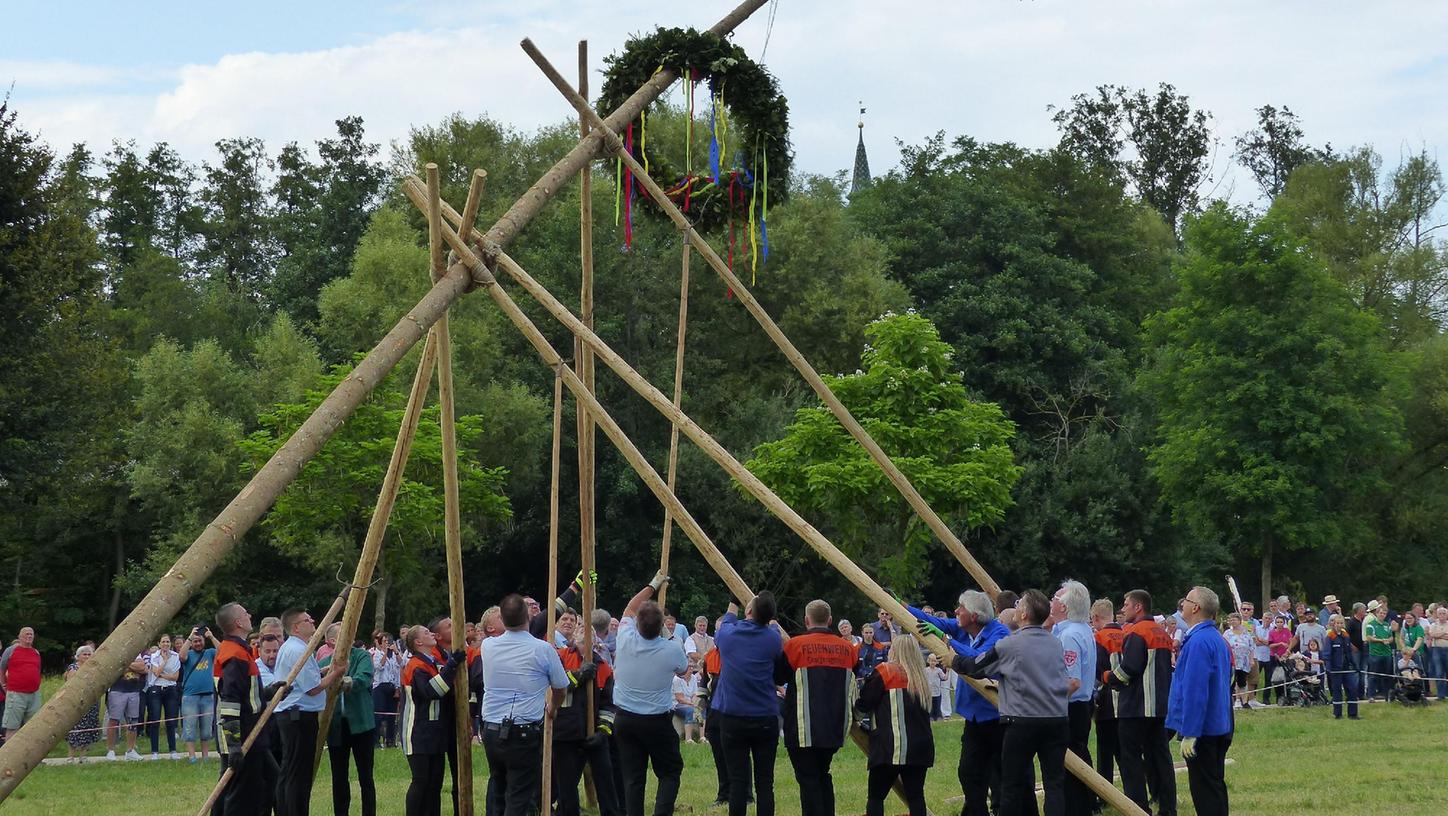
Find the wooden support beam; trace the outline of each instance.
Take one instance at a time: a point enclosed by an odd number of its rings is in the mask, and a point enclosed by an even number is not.
[[[4,801],[65,735],[144,647],[154,641],[213,572],[373,388],[427,332],[446,307],[463,295],[473,283],[462,273],[457,278],[445,277],[380,341],[227,506],[206,527],[151,590],[107,637],[93,656],[23,729],[0,747],[0,802]],[[592,133],[561,158],[485,234],[496,245],[507,246],[573,176],[599,156],[602,134]],[[667,68],[652,76],[606,120],[619,124],[633,120],[678,77]],[[769,0],[744,0],[709,30],[725,36]]]
[[[680,408],[682,398],[686,332],[688,307],[689,271],[691,246],[685,241],[682,252],[679,312],[675,360],[673,404]],[[667,480],[670,491],[675,491],[679,443],[679,428],[671,424],[669,453],[667,463]],[[669,575],[669,562],[673,523],[672,516],[666,509],[663,524],[660,563],[660,572]],[[665,606],[667,583],[660,587],[657,601],[661,607]]]
[[[744,284],[694,228],[688,220],[627,150],[617,135],[567,83],[530,40],[525,39],[521,46],[581,115],[588,119],[597,132],[603,133],[606,147],[622,160],[649,194],[724,281],[784,355],[803,377],[828,409],[873,459],[911,507],[993,600],[999,592],[999,586],[947,525],[931,508],[911,482],[829,388],[814,368],[786,336]]]
[[[596,427],[582,403],[576,403],[581,565],[583,580],[581,605],[584,653],[588,660],[593,660],[594,636],[592,613],[596,606],[596,589],[592,577],[596,569],[595,465]],[[594,324],[594,275],[592,185],[592,165],[585,165],[579,172],[580,196],[580,317],[591,329]],[[590,392],[596,392],[592,351],[579,340],[575,340],[574,355],[582,379]],[[578,44],[579,94],[588,98],[588,42],[582,39]],[[594,695],[587,695],[586,733],[591,736],[595,729],[596,712]],[[586,139],[591,131],[587,119],[579,116],[580,138]],[[590,806],[596,804],[596,795],[590,783],[588,793]],[[591,769],[587,776],[591,782]]]
[[[557,605],[551,594],[556,591],[559,579],[558,542],[559,508],[563,391],[563,382],[561,374],[556,374],[554,383],[549,516],[548,589],[546,616],[545,641],[550,647],[554,647],[557,610]],[[551,810],[552,794],[553,738],[556,712],[550,712],[543,725],[541,776],[543,810]]]

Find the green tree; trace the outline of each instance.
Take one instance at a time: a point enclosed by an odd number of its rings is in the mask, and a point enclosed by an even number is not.
[[[272,168],[261,140],[252,138],[231,138],[218,141],[216,147],[220,155],[218,165],[206,164],[201,197],[205,218],[199,262],[209,278],[222,283],[232,292],[252,302],[260,299],[273,271],[275,240],[270,228],[271,206],[266,194],[263,175]]]
[[[1275,199],[1286,187],[1289,177],[1296,168],[1311,161],[1321,161],[1333,158],[1330,146],[1319,150],[1311,147],[1305,141],[1299,118],[1286,105],[1279,109],[1270,104],[1257,109],[1258,127],[1236,138],[1234,156],[1251,174],[1269,201]]]
[[[1217,203],[1191,224],[1178,274],[1181,288],[1172,308],[1150,319],[1147,328],[1157,353],[1141,382],[1153,399],[1158,424],[1148,460],[1178,523],[1204,542],[1220,546],[1233,557],[1260,557],[1263,595],[1272,591],[1274,556],[1291,550],[1323,550],[1341,542],[1365,539],[1371,533],[1357,508],[1386,487],[1382,467],[1399,450],[1402,418],[1386,397],[1391,364],[1379,341],[1376,320],[1358,309],[1279,219],[1267,217],[1256,222]]]
[[[137,153],[134,141],[124,142],[116,141],[103,161],[106,169],[104,212],[101,225],[102,240],[110,261],[116,267],[124,267],[136,263],[141,253],[153,245],[158,212],[158,203],[154,197],[146,167]]]
[[[996,405],[972,402],[951,364],[952,351],[925,317],[909,312],[885,316],[867,326],[862,370],[850,375],[826,378],[830,387],[922,492],[925,499],[952,524],[967,529],[998,522],[1011,502],[1011,489],[1021,473],[1009,446],[1015,430]],[[838,545],[857,562],[874,565],[882,577],[903,587],[916,588],[925,576],[932,534],[894,489],[882,471],[824,407],[801,408],[782,439],[760,445],[747,466],[794,507],[821,514],[836,533]]]
[[[179,262],[190,262],[195,256],[202,225],[201,209],[193,189],[197,179],[195,168],[183,160],[169,144],[160,141],[148,152],[145,167],[146,177],[155,206],[155,225],[154,242],[157,248]]]

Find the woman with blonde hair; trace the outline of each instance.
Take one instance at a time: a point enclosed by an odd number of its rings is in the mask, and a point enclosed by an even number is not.
[[[924,795],[926,771],[934,764],[934,741],[931,729],[932,688],[918,641],[908,633],[895,634],[887,662],[875,666],[865,681],[855,705],[858,712],[871,718],[872,724],[869,739],[866,816],[883,816],[885,799],[896,779],[900,779],[910,816],[925,816],[927,812]]]

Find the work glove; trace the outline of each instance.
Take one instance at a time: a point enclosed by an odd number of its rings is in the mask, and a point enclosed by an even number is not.
[[[350,675],[344,675],[341,679],[340,683],[341,691],[344,692],[348,692],[352,689],[354,681]]]
[[[596,677],[597,671],[597,665],[592,662],[585,662],[574,672],[580,684],[590,681]]]
[[[659,571],[650,582],[649,586],[657,593],[663,585],[669,582],[672,578]]]
[[[269,701],[274,697],[279,690],[287,689],[286,683],[282,681],[276,681],[263,688],[262,693],[262,698],[264,702]]]
[[[597,570],[589,570],[586,575],[587,579],[585,583],[585,571],[581,569],[574,578],[574,583],[581,587],[592,585],[596,586],[598,577]]]
[[[916,625],[916,630],[922,638],[931,635],[944,639],[946,636],[942,629],[929,621],[922,619],[918,619]]]
[[[970,671],[974,669],[974,661],[963,655],[955,655],[952,660],[951,665],[952,670],[961,675],[967,675]]]
[[[465,649],[456,649],[451,652],[449,656],[449,662],[460,664],[465,663],[467,656]]]
[[[228,758],[231,765],[235,766],[242,759],[242,748],[244,740],[241,731],[241,724],[238,719],[228,718],[220,721],[220,727],[225,735],[228,748]]]
[[[592,750],[602,748],[606,743],[608,734],[601,730],[597,730],[591,735],[586,738],[585,743],[586,748]]]
[[[1181,754],[1184,759],[1189,760],[1195,757],[1196,751],[1197,737],[1184,737],[1181,741]]]

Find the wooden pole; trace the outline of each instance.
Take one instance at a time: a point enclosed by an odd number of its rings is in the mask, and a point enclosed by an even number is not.
[[[434,334],[430,331],[411,389],[389,463],[354,573],[352,584],[357,589],[348,597],[337,642],[350,644],[355,638],[370,585],[381,551],[391,513],[395,503],[430,384],[438,346]],[[314,762],[314,773],[320,762],[335,707],[337,688],[329,689],[327,703],[319,718],[318,746]],[[339,648],[337,653],[345,664],[349,648]]]
[[[321,404],[234,499],[206,527],[167,572],[101,644],[95,654],[22,730],[0,747],[0,802],[4,801],[73,726],[143,648],[154,641],[195,592],[375,386],[427,332],[442,312],[474,284],[463,275],[455,279],[450,275],[441,281],[387,334]],[[599,156],[602,134],[591,134],[563,156],[485,233],[492,245],[507,246],[573,176]],[[605,120],[621,125],[632,120],[677,78],[666,68],[645,83]],[[744,0],[709,30],[716,35],[728,34],[769,0]]]
[[[446,311],[437,322],[440,425],[442,440],[444,494],[445,538],[452,636],[449,648],[453,650],[465,649],[466,617],[461,555],[459,491],[452,363],[448,317]],[[457,797],[460,816],[471,816],[473,809],[471,729],[471,719],[468,715],[468,668],[465,660],[453,682],[457,760]],[[428,197],[429,246],[433,278],[438,279],[447,273],[443,245],[438,166],[430,162],[426,166]]]
[[[673,404],[677,407],[681,406],[683,383],[686,329],[688,308],[689,271],[691,248],[686,240],[682,252],[679,312],[675,362]],[[667,478],[670,491],[675,491],[679,441],[679,428],[671,424],[669,452],[667,466]],[[666,509],[664,518],[660,560],[660,573],[669,575],[669,562],[673,523],[671,514]],[[662,607],[666,604],[667,581],[659,590],[658,604]]]
[[[768,509],[878,605],[902,621],[912,619],[907,610],[731,454],[586,327],[529,274],[500,249],[490,248],[492,259],[549,311],[552,315],[593,348],[598,358],[681,430],[693,442]],[[488,292],[552,367],[557,354],[501,287],[484,264],[450,229],[442,232],[464,264],[469,265],[476,279],[481,277]],[[1147,816],[1138,807],[1079,758],[1068,752],[1065,766],[1103,798],[1129,816]],[[928,636],[923,642],[945,660],[955,655],[943,640]],[[420,185],[412,178],[403,187],[415,202],[421,201]],[[994,703],[994,687],[966,678]],[[681,506],[663,484],[659,495],[667,494],[677,510]],[[571,372],[564,371],[566,385]],[[708,561],[709,553],[700,546]],[[539,347],[540,341],[548,353]]]
[[[350,593],[357,588],[348,584],[339,594],[316,627],[301,657],[293,666],[285,679],[283,687],[276,691],[252,727],[242,746],[242,758],[249,752],[276,708],[289,693],[292,685],[308,661],[325,638],[325,632],[342,609]],[[197,812],[197,816],[208,816],[216,802],[235,773],[235,766],[230,766],[221,776],[203,805]],[[325,735],[319,735],[319,739],[325,741]]]
[[[818,373],[781,330],[743,283],[705,240],[697,232],[664,192],[627,150],[616,134],[567,83],[530,40],[524,39],[522,47],[559,90],[604,138],[608,149],[621,159],[660,207],[685,234],[686,238],[723,279],[735,295],[804,378],[835,417],[867,452],[913,509],[993,600],[999,592],[999,586],[967,549],[945,522],[932,509],[909,480],[825,383]]]
[[[561,373],[556,373],[554,387],[553,435],[551,461],[550,517],[548,565],[548,585],[550,594],[555,591],[559,578],[558,540],[561,457],[563,382]],[[543,724],[541,785],[542,789],[541,806],[544,813],[551,813],[553,754],[553,737],[556,712],[550,711]],[[555,644],[556,604],[551,597],[547,599],[545,641],[551,648]]]
[[[595,496],[595,425],[583,404],[576,403],[581,561],[583,581],[582,593],[583,645],[587,660],[593,660],[594,637],[591,619],[596,603],[596,588],[592,579],[595,568],[596,537]],[[579,174],[580,190],[580,258],[581,262],[580,317],[590,329],[594,326],[594,275],[591,166],[586,164]],[[583,380],[590,393],[595,391],[593,353],[581,340],[575,339],[574,354]],[[579,94],[588,98],[588,45],[586,39],[578,43]],[[587,697],[586,733],[591,736],[595,728],[595,698],[590,693]],[[587,140],[590,130],[587,119],[579,116],[580,137]],[[589,802],[594,803],[595,799],[590,785]]]

